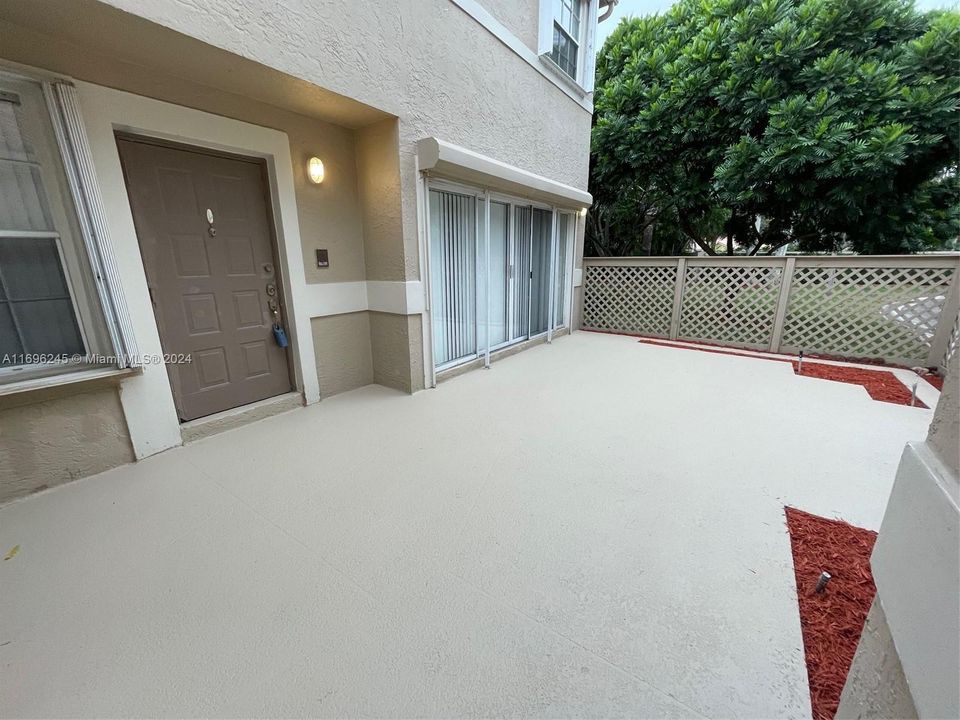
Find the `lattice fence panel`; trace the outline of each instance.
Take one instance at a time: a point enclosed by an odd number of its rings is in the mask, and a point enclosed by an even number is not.
[[[921,365],[925,363],[954,272],[949,268],[799,267],[794,272],[781,346],[785,352],[802,350],[861,358],[878,358]]]
[[[669,333],[675,288],[677,270],[676,266],[625,266],[589,265],[584,268],[583,328],[614,331],[666,337]]]
[[[752,347],[766,347],[770,344],[783,270],[780,266],[752,266],[730,267],[712,266],[688,266],[684,283],[679,335],[683,339],[710,341]]]

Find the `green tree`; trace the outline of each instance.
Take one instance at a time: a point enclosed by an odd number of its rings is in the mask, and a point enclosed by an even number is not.
[[[851,250],[870,253],[903,253],[957,246],[960,140],[960,13],[939,11],[920,13],[906,0],[681,0],[664,14],[623,20],[598,55],[590,187],[597,200],[597,212],[609,214],[606,245],[638,252],[638,230],[652,217],[662,237],[683,237],[713,254],[717,238],[724,238],[727,253],[771,252],[791,242],[804,251]],[[589,223],[588,253],[604,241]]]

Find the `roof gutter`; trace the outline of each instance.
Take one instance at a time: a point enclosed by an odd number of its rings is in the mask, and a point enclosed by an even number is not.
[[[597,22],[600,23],[607,19],[612,13],[619,0],[600,0],[599,5],[600,8],[606,8],[604,12],[598,17]]]

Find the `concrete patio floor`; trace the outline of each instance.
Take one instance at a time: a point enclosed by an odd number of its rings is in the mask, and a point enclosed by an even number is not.
[[[809,717],[810,709],[784,504],[877,529],[905,441],[923,439],[932,411],[873,402],[860,387],[795,376],[787,364],[644,345],[630,338],[576,333],[410,397],[372,385],[0,508],[0,554],[19,543],[20,553],[0,566],[0,716],[358,716]]]

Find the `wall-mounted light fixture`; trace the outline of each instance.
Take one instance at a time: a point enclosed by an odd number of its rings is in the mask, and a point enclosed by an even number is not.
[[[323,182],[325,173],[323,162],[319,158],[314,156],[308,160],[307,167],[308,176],[311,182],[315,184],[319,184]]]
[[[588,208],[587,207],[583,207],[582,209],[581,207],[580,215],[584,217],[586,216],[588,212]]]

